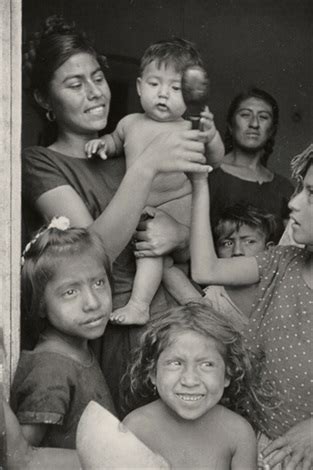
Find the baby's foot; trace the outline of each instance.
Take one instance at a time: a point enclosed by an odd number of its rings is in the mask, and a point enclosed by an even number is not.
[[[149,310],[149,304],[141,301],[137,300],[131,298],[127,304],[123,307],[113,311],[110,317],[110,322],[124,325],[128,325],[135,324],[142,325],[146,324],[150,317]]]

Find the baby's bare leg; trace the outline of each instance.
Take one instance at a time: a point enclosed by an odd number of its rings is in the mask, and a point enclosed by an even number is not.
[[[162,282],[163,281],[164,285],[168,291],[180,305],[184,305],[193,300],[198,300],[202,298],[201,293],[196,289],[188,278],[186,274],[174,264],[169,262],[169,258],[168,257],[164,267]]]
[[[128,302],[124,307],[114,310],[110,318],[112,322],[124,325],[135,324],[141,325],[148,322],[150,315],[150,304],[159,286],[162,279],[163,269],[163,257],[158,257],[156,258],[149,257],[145,258],[137,259],[137,269],[135,277],[131,296]]]

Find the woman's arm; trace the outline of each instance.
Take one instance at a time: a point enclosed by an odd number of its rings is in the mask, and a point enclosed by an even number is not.
[[[248,285],[256,283],[259,279],[259,275],[257,263],[255,257],[243,257],[224,259],[218,258],[215,252],[211,228],[209,207],[210,207],[208,180],[205,175],[193,175],[192,179],[193,193],[191,227],[190,248],[191,258],[191,271],[194,281],[203,285],[213,284],[230,285]]]
[[[190,231],[188,227],[179,223],[172,217],[160,209],[148,206],[144,210],[140,221],[134,234],[135,246],[135,256],[139,258],[146,257],[157,257],[170,253],[177,263],[183,263],[189,259],[189,235]]]
[[[72,225],[89,227],[101,236],[105,243],[111,259],[115,259],[131,238],[134,232],[148,197],[153,179],[158,172],[188,171],[197,172],[207,172],[209,168],[205,165],[204,144],[198,140],[202,132],[191,130],[172,133],[163,133],[153,140],[136,161],[127,171],[116,193],[104,211],[97,219],[93,220],[86,206],[74,189],[69,186],[62,186],[46,192],[39,197],[36,204],[38,210],[47,220],[56,215],[66,215],[71,221]]]
[[[282,436],[276,439],[263,450],[262,454],[266,465],[268,465],[268,469],[274,468],[278,463],[285,464],[286,470],[309,469],[313,468],[313,418],[309,418],[297,424],[290,429]]]

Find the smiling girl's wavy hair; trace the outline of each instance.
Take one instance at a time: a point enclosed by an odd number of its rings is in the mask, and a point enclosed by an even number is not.
[[[23,254],[23,262],[21,274],[21,283],[23,322],[25,329],[31,336],[27,342],[29,346],[35,345],[38,339],[40,333],[46,326],[46,307],[44,299],[44,295],[47,284],[51,281],[57,271],[60,261],[65,259],[70,263],[71,257],[78,257],[85,253],[93,254],[96,260],[100,260],[102,262],[109,280],[111,282],[111,268],[109,259],[102,241],[97,234],[84,228],[70,228],[63,230],[53,227],[44,227],[39,230],[34,238],[26,247]]]
[[[273,384],[262,380],[260,374],[263,361],[253,356],[245,346],[243,337],[223,315],[215,311],[208,302],[202,301],[198,302],[191,302],[184,306],[176,307],[152,317],[148,323],[146,329],[141,338],[140,343],[134,354],[134,358],[124,379],[129,389],[127,404],[131,410],[141,400],[141,404],[150,402],[158,398],[158,394],[150,378],[155,375],[157,363],[160,355],[173,341],[173,332],[193,331],[206,337],[213,338],[216,342],[216,346],[225,363],[226,376],[230,379],[230,384],[224,391],[221,403],[245,417],[257,428],[263,408],[276,406],[276,393]]]
[[[226,154],[233,150],[234,146],[233,138],[231,130],[233,123],[234,116],[242,102],[250,98],[255,98],[263,101],[271,106],[273,115],[272,130],[271,136],[266,143],[264,147],[264,153],[260,162],[265,166],[266,166],[269,157],[273,151],[275,141],[275,137],[278,129],[279,117],[279,109],[277,101],[270,94],[263,90],[255,87],[251,87],[237,95],[235,97],[232,101],[229,107],[226,120],[227,124],[224,141],[225,143],[225,152]]]

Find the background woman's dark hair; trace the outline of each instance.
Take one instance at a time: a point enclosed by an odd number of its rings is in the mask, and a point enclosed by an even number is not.
[[[242,92],[235,97],[232,101],[229,107],[227,116],[226,120],[227,124],[224,141],[225,145],[225,152],[226,154],[233,150],[233,138],[230,129],[233,124],[233,120],[234,116],[240,105],[244,100],[251,98],[256,98],[262,100],[271,106],[273,114],[272,133],[271,137],[268,140],[264,148],[264,153],[262,157],[261,162],[266,167],[269,156],[273,151],[275,140],[275,136],[277,132],[279,119],[279,110],[277,101],[273,98],[270,94],[263,90],[258,88],[252,87]]]

